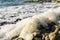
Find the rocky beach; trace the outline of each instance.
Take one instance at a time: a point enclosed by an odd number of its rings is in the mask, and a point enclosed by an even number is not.
[[[36,3],[30,3],[32,4],[27,4],[14,6],[9,6],[0,8],[0,40],[5,40],[3,38],[5,37],[8,32],[13,31],[13,29],[15,29],[18,25],[19,27],[19,22],[24,19],[29,18],[35,15],[38,15],[39,13],[39,15],[51,9],[51,8],[55,8],[60,7],[60,5],[55,3],[42,3],[44,4]],[[38,37],[38,35],[33,38],[33,40],[56,40],[60,40],[60,25],[56,25],[52,26],[49,27],[52,27],[48,29],[48,32],[47,29],[43,28],[41,28],[41,32],[42,31],[40,35]],[[17,37],[14,37],[10,40],[17,40],[15,39],[19,36],[17,34]],[[58,22],[59,24],[59,21]],[[51,24],[52,24],[52,23],[51,22]],[[16,25],[17,25],[17,26],[16,27]],[[21,25],[20,24],[20,26],[21,26]],[[56,31],[56,32],[55,33],[55,31]],[[41,37],[42,37],[42,38],[41,39]],[[56,39],[55,38],[56,36]],[[52,38],[53,38],[54,39],[52,39]]]

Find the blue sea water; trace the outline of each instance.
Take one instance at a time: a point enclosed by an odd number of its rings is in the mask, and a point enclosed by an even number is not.
[[[0,7],[5,6],[11,6],[18,5],[22,5],[24,1],[25,0],[0,0]]]
[[[26,0],[0,0],[0,8],[7,7],[8,6],[12,6],[23,5],[27,4],[28,5],[32,3],[26,2],[24,1]],[[33,4],[34,4],[34,3],[33,2]]]

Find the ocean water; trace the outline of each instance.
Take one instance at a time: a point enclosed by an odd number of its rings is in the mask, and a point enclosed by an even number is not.
[[[0,0],[0,7],[7,6],[11,6],[18,5],[22,5],[24,1],[25,0]]]
[[[31,4],[31,5],[36,3],[40,3],[38,2],[32,2],[34,3],[30,2],[32,3],[29,2],[25,2],[25,0],[0,0],[0,8],[9,7],[7,6],[12,6],[23,5],[27,4],[27,5]]]

